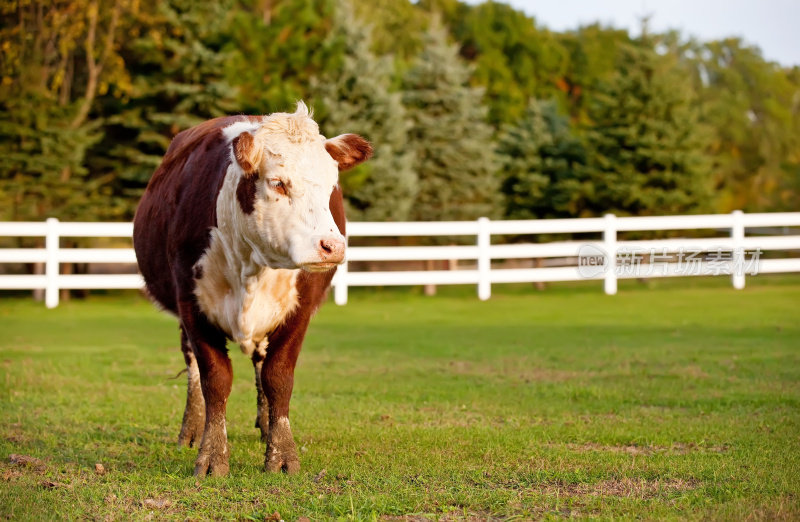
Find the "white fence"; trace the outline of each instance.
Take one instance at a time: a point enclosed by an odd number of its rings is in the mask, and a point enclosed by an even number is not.
[[[436,246],[353,246],[347,248],[347,262],[339,267],[333,283],[336,304],[346,304],[349,286],[476,284],[480,300],[490,298],[492,284],[503,283],[571,281],[589,279],[603,279],[606,294],[616,294],[618,278],[659,277],[708,275],[730,275],[734,288],[744,288],[746,274],[800,272],[800,258],[794,257],[800,249],[800,231],[791,233],[789,227],[800,227],[800,212],[748,214],[736,211],[730,214],[644,217],[616,217],[610,214],[601,218],[495,221],[484,218],[465,222],[348,222],[348,237],[385,237],[418,236],[472,237],[472,245]],[[63,223],[51,218],[44,222],[0,222],[0,237],[44,237],[45,248],[0,248],[0,263],[44,263],[44,275],[0,275],[0,289],[44,289],[46,307],[57,307],[60,289],[110,289],[141,288],[144,282],[138,274],[59,274],[60,263],[136,263],[133,248],[60,248],[60,237],[132,237],[132,223]],[[425,261],[449,260],[456,270],[353,271],[350,262]],[[618,232],[672,231],[676,230],[712,230],[723,233],[717,237],[632,240],[618,240]],[[540,243],[492,243],[493,236],[534,236],[544,234],[594,234],[602,237],[595,239]],[[523,267],[503,267],[499,260],[546,259],[561,266]],[[767,251],[783,251],[784,255],[761,259]],[[768,234],[748,235],[748,229],[768,229]]]

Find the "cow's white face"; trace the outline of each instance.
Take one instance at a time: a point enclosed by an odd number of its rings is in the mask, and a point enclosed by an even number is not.
[[[239,222],[236,228],[251,248],[258,264],[276,268],[302,268],[309,271],[329,270],[344,260],[345,241],[333,219],[329,205],[330,197],[338,182],[338,172],[356,165],[371,156],[371,148],[368,142],[359,136],[348,134],[327,140],[319,134],[318,126],[309,116],[305,105],[300,103],[295,114],[274,114],[264,119],[255,129],[244,130],[232,139],[232,155],[240,171],[235,194],[236,201],[233,219]]]

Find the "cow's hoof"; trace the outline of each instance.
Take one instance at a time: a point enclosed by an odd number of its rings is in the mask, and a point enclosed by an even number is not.
[[[184,422],[179,433],[178,442],[179,447],[194,447],[199,444],[202,440],[204,428],[204,419],[200,419],[199,422]]]
[[[196,389],[192,388],[192,383],[190,383],[189,393],[187,395],[187,399],[180,432],[178,439],[178,446],[192,447],[199,446],[203,437],[205,426],[205,403],[199,388],[199,384],[196,385]]]
[[[276,472],[283,471],[290,474],[299,472],[300,466],[295,443],[290,428],[288,418],[282,417],[277,420],[271,427],[266,448],[265,459],[265,469],[270,472]]]
[[[216,453],[205,452],[201,450],[195,462],[194,476],[200,478],[207,476],[224,476],[228,474],[229,468],[228,456]]]
[[[268,455],[265,460],[265,467],[266,471],[275,473],[283,471],[288,474],[294,474],[300,472],[300,463],[295,451],[285,453],[279,452],[268,452]]]

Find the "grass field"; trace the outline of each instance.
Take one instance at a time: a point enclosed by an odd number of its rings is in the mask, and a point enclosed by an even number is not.
[[[524,519],[575,516],[640,518],[799,519],[800,510],[800,277],[757,277],[742,291],[731,290],[727,280],[663,281],[648,286],[626,281],[617,297],[604,296],[597,284],[560,285],[539,293],[523,287],[497,287],[490,302],[477,301],[472,288],[446,289],[433,299],[401,291],[356,291],[347,307],[325,306],[314,320],[299,362],[292,405],[292,424],[303,468],[297,476],[263,473],[263,449],[254,426],[255,398],[250,362],[232,346],[235,378],[227,413],[232,465],[230,476],[197,481],[191,476],[195,451],[176,446],[184,399],[185,376],[172,379],[182,368],[176,322],[136,295],[98,296],[51,310],[24,299],[0,299],[0,516],[15,519],[299,519]]]

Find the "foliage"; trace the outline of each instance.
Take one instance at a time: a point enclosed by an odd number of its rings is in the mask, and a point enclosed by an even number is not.
[[[536,20],[505,4],[493,2],[469,4],[460,0],[352,0],[352,13],[336,22],[337,0],[224,0],[220,2],[109,0],[0,0],[0,219],[129,219],[141,192],[174,134],[199,121],[222,114],[282,112],[301,99],[318,102],[318,114],[334,132],[361,132],[371,137],[378,151],[374,161],[343,177],[353,219],[471,218],[477,215],[583,215],[617,211],[629,213],[748,210],[796,210],[800,205],[800,69],[765,61],[759,50],[734,37],[704,43],[670,32],[633,39],[627,31],[595,24],[557,34],[537,25]],[[525,127],[530,100],[550,100],[572,123],[558,136],[565,143],[583,142],[590,165],[565,174],[570,183],[549,183],[550,212],[525,197],[506,207],[496,195],[501,184],[508,196],[520,182],[519,173],[497,174],[490,149],[509,147],[508,129]],[[521,167],[536,172],[536,164],[551,161],[537,139],[514,150]],[[456,43],[435,58],[430,37],[442,28]],[[638,124],[630,114],[640,109],[646,112]],[[538,195],[537,183],[521,190]],[[651,98],[641,108],[635,105],[642,96]],[[412,122],[408,137],[404,120]]]
[[[774,64],[764,61],[758,50],[743,44],[740,40],[732,38],[706,44],[700,50],[698,59],[694,60],[699,82],[698,89],[702,102],[701,117],[713,131],[713,138],[709,147],[709,156],[714,159],[713,173],[720,211],[727,211],[738,208],[750,211],[767,208],[775,210],[795,210],[800,208],[800,193],[796,191],[800,168],[800,75],[797,67],[787,75]]]
[[[489,108],[489,120],[494,124],[511,123],[521,118],[531,97],[549,97],[557,94],[557,82],[564,74],[564,68],[568,63],[565,49],[549,31],[537,27],[534,20],[506,4],[491,2],[486,2],[473,6],[461,5],[449,22],[454,37],[460,44],[460,55],[475,64],[473,82],[485,88],[484,100]]]
[[[621,48],[616,73],[611,80],[601,85],[589,110],[590,124],[586,136],[586,140],[590,161],[575,186],[576,212],[595,215],[610,211],[626,215],[678,214],[707,209],[710,198],[710,179],[703,155],[703,136],[698,127],[696,115],[689,103],[691,92],[689,83],[682,80],[670,66],[669,59],[660,57],[646,45],[627,45]]]
[[[340,181],[348,206],[348,218],[352,220],[370,221],[407,220],[417,189],[417,177],[414,168],[413,153],[408,144],[408,121],[400,92],[391,92],[393,68],[390,57],[376,58],[370,51],[372,45],[370,28],[353,19],[352,7],[343,1],[337,11],[328,45],[342,47],[343,60],[340,66],[313,82],[312,98],[317,120],[323,133],[330,137],[349,132],[363,135],[374,144],[374,155],[371,160],[341,175]]]
[[[411,217],[416,220],[467,219],[493,215],[496,210],[495,201],[498,183],[495,174],[496,163],[493,156],[492,129],[486,122],[486,109],[481,103],[482,90],[468,85],[470,70],[460,59],[455,46],[448,43],[446,33],[440,25],[434,24],[426,32],[423,50],[405,76],[403,85],[405,102],[411,121],[410,142],[416,156],[416,168],[419,178],[419,188]]]
[[[33,1],[0,3],[3,22],[0,37],[3,53],[0,65],[0,184],[0,218],[16,220],[40,220],[48,216],[76,219],[91,215],[103,217],[103,210],[97,207],[108,179],[91,173],[86,165],[86,151],[102,137],[99,121],[90,118],[90,112],[98,95],[104,94],[113,82],[125,89],[127,73],[115,48],[123,30],[120,19],[129,6],[122,0],[109,4],[100,4],[96,1],[45,2]]]
[[[393,55],[398,61],[394,64],[399,68],[403,68],[405,63],[415,57],[420,51],[422,47],[422,36],[428,24],[428,13],[406,0],[352,0],[352,4],[355,14],[358,18],[372,27],[372,50],[379,56]]]
[[[568,56],[563,76],[556,81],[556,87],[570,116],[575,123],[582,125],[589,123],[588,109],[592,104],[598,88],[602,83],[610,80],[615,73],[619,50],[622,46],[632,43],[631,38],[626,30],[603,27],[597,23],[558,35],[559,42],[566,50]]]
[[[341,62],[340,48],[325,45],[332,26],[335,0],[251,0],[235,10],[227,32],[229,41],[228,46],[233,54],[225,69],[228,82],[239,87],[239,109],[245,113],[262,114],[287,110],[299,100],[308,97],[310,84],[313,78],[337,67]]]
[[[139,10],[135,34],[121,46],[121,54],[124,58],[131,78],[131,88],[123,95],[104,98],[101,108],[105,116],[104,139],[92,152],[89,164],[92,169],[114,177],[114,200],[121,218],[130,219],[140,196],[175,134],[207,119],[238,112],[237,91],[227,81],[222,72],[232,53],[224,48],[226,31],[229,25],[228,14],[233,2],[205,3],[200,7],[190,0],[165,0]]]
[[[498,152],[502,162],[501,171],[503,175],[502,192],[506,199],[504,215],[513,219],[525,219],[574,216],[577,210],[571,207],[571,192],[577,172],[585,168],[586,154],[583,145],[571,130],[568,118],[559,114],[556,103],[549,101],[531,100],[523,117],[514,125],[506,126],[499,139]]]

